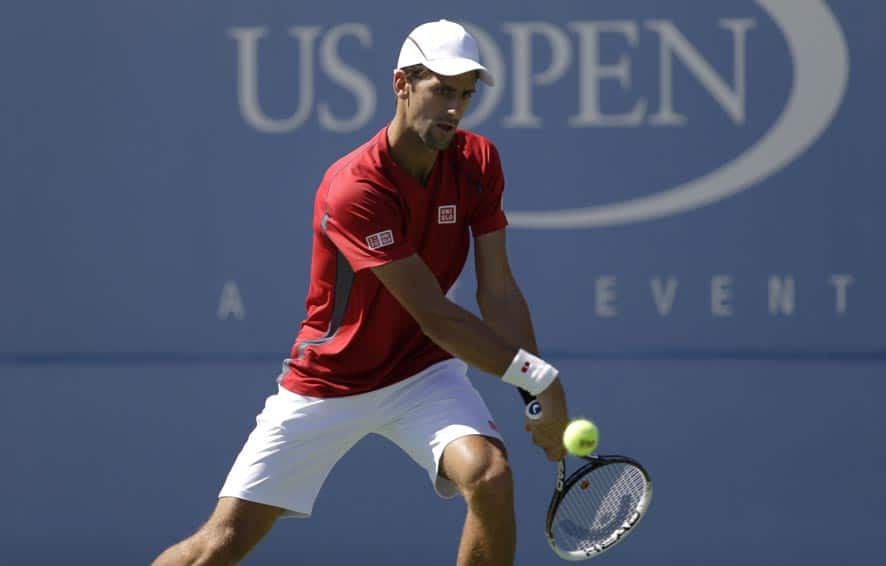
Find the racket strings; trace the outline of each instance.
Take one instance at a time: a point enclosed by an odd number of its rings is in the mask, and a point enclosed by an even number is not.
[[[555,545],[566,551],[597,551],[612,544],[622,530],[636,520],[637,510],[646,493],[647,485],[645,475],[634,466],[626,463],[612,463],[592,470],[577,480],[566,493],[555,512],[552,523]]]

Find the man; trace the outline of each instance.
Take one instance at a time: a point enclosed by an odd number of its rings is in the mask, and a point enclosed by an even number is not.
[[[154,565],[231,564],[241,560],[281,516],[309,516],[318,491],[334,463],[361,438],[372,431],[393,440],[427,471],[437,492],[444,497],[462,494],[468,510],[458,553],[458,565],[512,565],[515,551],[515,526],[511,475],[504,448],[485,403],[467,379],[465,362],[537,395],[544,411],[541,420],[526,421],[535,441],[552,461],[564,457],[561,436],[567,420],[565,398],[554,368],[538,357],[529,311],[508,265],[501,199],[504,181],[496,148],[486,139],[457,128],[479,79],[492,86],[492,76],[478,61],[477,42],[458,24],[444,20],[418,25],[404,41],[393,78],[396,107],[394,119],[372,139],[331,166],[320,184],[315,201],[311,280],[307,301],[307,315],[279,380],[279,392],[269,398],[255,428],[232,467],[211,518],[195,535],[163,552]],[[444,297],[464,266],[472,231],[474,235],[478,299],[482,320]]]

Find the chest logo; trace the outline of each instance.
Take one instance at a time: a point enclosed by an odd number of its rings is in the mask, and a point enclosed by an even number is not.
[[[456,224],[456,205],[445,205],[438,208],[438,224]]]
[[[387,230],[370,235],[365,238],[369,249],[373,250],[388,246],[394,243],[394,238],[391,230]]]

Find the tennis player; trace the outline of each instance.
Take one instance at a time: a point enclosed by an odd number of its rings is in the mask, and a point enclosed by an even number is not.
[[[306,304],[308,312],[281,374],[277,393],[268,398],[254,429],[232,466],[210,519],[196,534],[164,551],[154,565],[233,564],[244,557],[280,517],[309,517],[321,486],[334,464],[365,435],[376,432],[397,444],[425,470],[440,497],[464,496],[468,508],[458,554],[458,565],[512,565],[516,538],[512,480],[505,450],[487,406],[465,376],[468,364],[538,396],[544,410],[542,420],[526,422],[534,440],[552,461],[564,457],[561,436],[568,419],[565,400],[556,369],[539,357],[527,305],[510,269],[505,242],[506,217],[501,208],[504,181],[498,152],[490,140],[457,128],[479,80],[491,86],[494,78],[480,62],[477,42],[459,24],[443,20],[418,25],[403,42],[393,80],[396,108],[394,119],[367,142],[329,167],[315,199],[311,277]],[[475,245],[477,294],[482,320],[447,299],[445,295],[463,269],[472,233]]]

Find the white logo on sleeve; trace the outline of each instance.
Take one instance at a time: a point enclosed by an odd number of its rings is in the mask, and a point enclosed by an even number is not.
[[[388,246],[394,243],[394,238],[391,230],[384,230],[386,231],[379,232],[366,237],[366,241],[369,249],[373,250]]]
[[[456,205],[445,205],[438,208],[438,224],[456,224]]]

